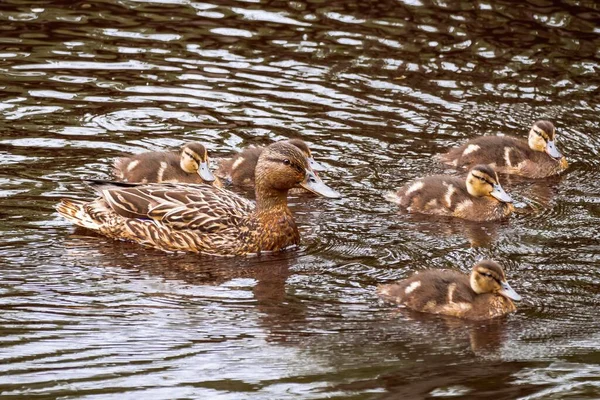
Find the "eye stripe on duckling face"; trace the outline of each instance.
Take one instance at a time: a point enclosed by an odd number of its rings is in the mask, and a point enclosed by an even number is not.
[[[201,160],[199,156],[195,153],[189,150],[185,149],[184,149],[183,153],[193,160],[197,163],[200,164]]]
[[[536,126],[532,127],[533,131],[545,141],[547,142],[549,140],[548,136],[545,131],[544,131],[540,128]]]
[[[486,176],[482,176],[477,173],[474,170],[472,174],[472,175],[480,180],[482,180],[481,181],[493,186],[495,183],[488,180]]]

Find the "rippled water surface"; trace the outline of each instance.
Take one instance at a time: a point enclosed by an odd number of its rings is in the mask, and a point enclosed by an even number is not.
[[[1,226],[0,249],[0,392],[5,399],[54,398],[381,399],[441,397],[555,399],[600,397],[600,180],[599,89],[600,7],[597,2],[532,0],[526,2],[417,0],[381,1],[127,1],[3,0],[0,5],[0,176]],[[345,196],[339,200],[291,198],[290,203],[302,230],[301,250],[251,259],[215,259],[183,254],[168,254],[76,230],[52,209],[61,196],[93,198],[81,178],[106,177],[116,156],[177,147],[190,138],[206,143],[213,157],[227,156],[245,146],[296,137],[306,139],[318,160],[330,168],[321,176]],[[444,171],[431,156],[475,136],[502,133],[524,137],[535,119],[552,119],[560,136],[558,145],[572,164],[563,176],[541,181],[502,178],[506,190],[532,206],[504,223],[475,224],[402,215],[382,195],[418,176]],[[517,313],[490,323],[472,323],[402,312],[377,302],[375,287],[427,268],[454,268],[466,273],[481,256],[502,262],[512,285],[523,297]]]

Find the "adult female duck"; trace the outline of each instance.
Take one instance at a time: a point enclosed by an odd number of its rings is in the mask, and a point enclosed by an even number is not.
[[[289,143],[277,142],[266,148],[259,158],[256,169],[256,204],[226,190],[203,184],[138,184],[97,182],[92,184],[101,197],[91,202],[63,199],[57,207],[58,212],[76,225],[91,229],[112,238],[135,241],[141,244],[168,251],[184,251],[223,256],[244,255],[269,251],[277,251],[299,243],[300,239],[298,230],[287,204],[288,189],[299,186],[325,197],[336,198],[341,196],[322,182],[308,167],[308,163],[301,151]]]

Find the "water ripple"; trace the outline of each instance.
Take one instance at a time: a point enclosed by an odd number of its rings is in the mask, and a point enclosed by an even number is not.
[[[186,0],[140,0],[78,4],[69,7],[13,1],[4,4],[0,81],[3,91],[0,143],[2,220],[0,294],[3,317],[0,321],[0,391],[6,398],[77,397],[263,399],[466,396],[519,398],[599,398],[600,390],[594,377],[598,330],[596,322],[600,209],[598,114],[598,7],[591,3],[528,2],[519,6],[500,0],[473,5],[464,2],[424,1],[375,2],[199,3]],[[189,139],[205,142],[213,158],[224,157],[250,144],[264,145],[286,138],[306,139],[318,160],[330,168],[321,177],[344,195],[335,201],[300,196],[289,199],[304,240],[299,250],[248,259],[211,259],[188,254],[168,254],[76,230],[52,209],[60,197],[93,198],[80,178],[107,177],[113,158],[150,150],[176,149]],[[504,187],[527,205],[507,221],[481,224],[403,214],[381,196],[419,176],[447,172],[432,157],[473,137],[500,133],[525,138],[533,121],[550,118],[557,125],[559,149],[568,157],[570,168],[560,177],[536,181],[502,177]],[[524,297],[516,314],[494,322],[472,324],[418,314],[377,303],[375,287],[429,268],[451,268],[465,273],[483,257],[500,261],[512,286]]]

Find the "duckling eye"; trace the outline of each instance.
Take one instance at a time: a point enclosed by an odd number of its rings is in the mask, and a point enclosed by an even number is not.
[[[285,165],[290,165],[291,163],[289,159],[284,159],[283,162]]]
[[[543,135],[541,131],[534,130],[535,133],[539,136],[545,141],[549,140]]]

